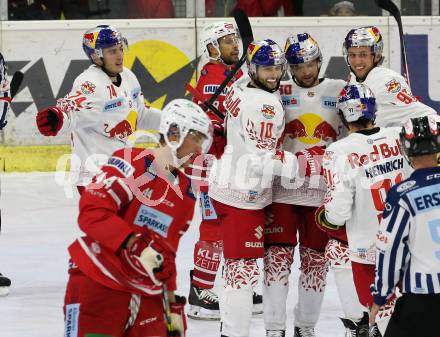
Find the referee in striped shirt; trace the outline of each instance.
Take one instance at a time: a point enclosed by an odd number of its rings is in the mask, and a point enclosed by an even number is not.
[[[430,117],[422,117],[409,120],[403,127],[400,135],[402,148],[415,171],[408,179],[393,187],[388,193],[382,220],[377,234],[376,245],[377,249],[375,282],[372,288],[374,303],[370,310],[370,325],[374,323],[378,310],[394,292],[397,285],[403,294],[397,301],[395,309],[385,333],[385,337],[440,337],[438,326],[440,303],[440,169],[437,165],[436,153],[440,152],[440,124]]]

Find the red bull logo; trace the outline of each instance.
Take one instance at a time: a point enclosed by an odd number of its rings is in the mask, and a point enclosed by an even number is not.
[[[401,84],[397,81],[394,79],[392,79],[392,80],[386,83],[387,92],[390,93],[390,92],[395,93],[399,92],[401,89]]]
[[[104,131],[109,134],[107,135],[111,138],[117,138],[121,140],[124,140],[133,133],[133,130],[131,125],[128,120],[123,120],[117,124],[112,128],[110,130],[106,130],[108,129],[108,125],[107,123]]]
[[[95,48],[96,40],[97,36],[97,32],[92,32],[90,33],[84,34],[83,39],[83,43],[90,47],[91,48]]]
[[[96,86],[92,83],[88,81],[85,81],[81,86],[81,92],[86,95],[94,93]]]
[[[292,139],[296,139],[306,144],[317,144],[322,141],[327,142],[331,142],[336,140],[337,136],[337,132],[328,122],[324,120],[318,115],[311,113],[307,113],[302,115],[298,118],[291,121],[286,124],[285,131],[288,137]]]
[[[274,106],[263,104],[263,109],[262,107],[261,111],[264,117],[268,119],[272,119],[275,115],[275,111]]]

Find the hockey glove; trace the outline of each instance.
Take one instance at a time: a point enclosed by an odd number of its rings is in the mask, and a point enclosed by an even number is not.
[[[299,175],[302,177],[308,177],[316,175],[323,175],[322,162],[323,156],[325,151],[323,147],[315,146],[296,153],[298,159],[299,169]]]
[[[223,153],[224,149],[226,145],[226,140],[223,120],[221,120],[214,114],[210,112],[208,112],[208,116],[210,119],[213,126],[213,139],[212,144],[208,152],[208,153],[212,154],[216,156],[216,158],[220,158]]]
[[[130,265],[141,274],[147,274],[155,285],[160,286],[162,282],[167,280],[176,274],[175,259],[175,255],[173,251],[169,249],[167,245],[158,240],[153,240],[143,235],[139,234],[137,240],[126,250],[124,255],[129,261]]]
[[[179,337],[185,337],[187,328],[186,317],[184,309],[186,303],[186,299],[184,296],[180,296],[176,295],[176,302],[170,303],[170,311],[172,330],[169,335]]]
[[[345,232],[345,225],[342,226],[333,224],[326,219],[325,212],[325,208],[324,206],[320,206],[317,210],[315,214],[315,220],[321,230],[323,230],[326,232],[330,233],[334,231],[344,230]]]
[[[11,102],[11,97],[6,97],[0,97],[0,115],[1,113],[0,120],[0,130],[2,130],[7,124],[6,118]],[[0,93],[1,95],[1,90]]]
[[[40,133],[45,136],[56,136],[63,125],[63,120],[64,118],[63,114],[59,108],[54,106],[38,112],[36,118],[37,126]]]

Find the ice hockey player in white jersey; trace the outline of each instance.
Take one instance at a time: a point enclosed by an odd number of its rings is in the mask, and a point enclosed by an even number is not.
[[[296,173],[297,165],[296,157],[290,153],[277,151],[277,146],[284,129],[284,113],[280,97],[277,91],[286,67],[286,61],[282,49],[274,42],[269,39],[250,43],[247,54],[249,76],[238,80],[229,90],[224,102],[226,113],[227,144],[224,153],[213,169],[210,178],[209,193],[222,226],[224,265],[224,288],[220,297],[221,336],[240,337],[249,336],[249,330],[252,314],[252,301],[253,291],[258,282],[259,272],[256,259],[264,256],[264,207],[272,202],[272,174],[282,174],[291,177]]]
[[[72,180],[76,180],[76,186],[86,186],[92,177],[113,152],[125,146],[128,137],[136,130],[157,130],[160,122],[160,110],[146,107],[140,85],[135,75],[127,68],[123,67],[123,52],[127,45],[127,41],[116,28],[106,25],[101,25],[87,31],[83,36],[82,46],[92,65],[75,79],[72,89],[65,97],[58,99],[56,105],[38,112],[37,117],[37,125],[40,133],[46,136],[54,136],[71,133],[72,156],[71,167]]]
[[[343,53],[347,63],[351,69],[350,80],[350,84],[359,83],[364,83],[370,88],[376,99],[377,108],[376,125],[381,126],[400,126],[405,121],[410,118],[432,115],[438,117],[435,110],[419,101],[413,94],[404,77],[392,70],[381,66],[382,61],[383,41],[381,34],[378,28],[373,26],[367,26],[353,29],[349,31],[345,38],[343,45]]]
[[[4,58],[0,52],[0,131],[7,125],[6,117],[9,110],[10,105],[11,101],[10,92],[10,84],[7,78],[7,69]],[[0,297],[8,294],[11,283],[10,279],[0,273]]]
[[[440,124],[435,122],[430,116],[410,120],[404,124],[400,136],[403,151],[415,170],[408,179],[395,186],[388,192],[383,218],[376,236],[376,275],[373,290],[374,304],[371,309],[371,324],[375,321],[378,310],[392,294],[397,285],[403,294],[397,301],[395,310],[390,320],[386,333],[386,337],[411,337],[415,336],[434,337],[438,336],[438,309],[440,305],[440,286],[439,282],[440,268],[440,167],[436,166],[436,153],[440,152]]]
[[[326,150],[323,161],[323,166],[328,187],[323,206],[317,212],[317,221],[321,227],[337,236],[338,232],[346,230],[355,286],[360,303],[368,309],[373,303],[370,287],[374,280],[375,248],[376,233],[382,217],[385,196],[391,187],[406,178],[410,174],[411,169],[401,152],[399,137],[400,128],[394,127],[387,128],[374,126],[376,108],[374,95],[364,83],[346,86],[338,99],[338,107],[341,112],[341,117],[349,132],[348,136],[330,145]],[[395,298],[390,298],[389,302],[383,308],[377,321],[380,330],[375,328],[375,336],[381,336],[384,332],[395,302]],[[360,330],[367,330],[365,325]]]
[[[299,233],[299,249],[301,264],[298,286],[298,299],[295,309],[294,323],[295,327],[295,336],[314,336],[314,328],[319,318],[326,282],[327,266],[324,251],[328,238],[327,234],[319,230],[315,222],[315,212],[317,207],[321,205],[326,189],[326,185],[320,173],[320,163],[315,174],[310,177],[300,176],[288,186],[283,187],[280,179],[275,179],[272,205],[266,208],[265,251],[265,270],[263,287],[265,328],[268,336],[284,336],[286,328],[286,301],[288,296],[290,271],[293,260],[294,249],[298,242],[297,233]],[[302,33],[288,37],[284,49],[289,66],[292,79],[281,83],[280,90],[285,112],[286,124],[282,147],[286,151],[303,154],[307,157],[318,156],[320,161],[324,150],[320,148],[329,144],[338,138],[343,126],[337,113],[336,104],[337,97],[344,86],[346,81],[318,77],[323,59],[321,51],[317,43],[309,33]]]

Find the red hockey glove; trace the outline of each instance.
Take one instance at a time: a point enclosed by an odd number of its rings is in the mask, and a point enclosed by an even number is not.
[[[36,117],[36,121],[38,129],[41,134],[45,136],[56,136],[63,125],[63,121],[64,117],[60,109],[54,106],[38,112]]]
[[[170,307],[172,331],[169,334],[169,336],[184,337],[186,336],[187,325],[186,321],[186,317],[184,309],[186,303],[186,299],[184,296],[180,296],[176,295],[176,302],[170,303]]]
[[[320,229],[325,232],[330,236],[343,241],[346,241],[346,230],[345,225],[341,226],[333,224],[326,219],[325,214],[325,208],[324,206],[320,206],[315,213],[315,220],[318,227]]]
[[[308,177],[316,175],[323,175],[322,160],[325,151],[323,147],[317,146],[312,147],[296,153],[298,159],[299,171],[299,176],[304,177]]]
[[[220,121],[216,119],[211,119],[211,121],[213,125],[214,129],[213,141],[211,147],[208,152],[209,153],[215,155],[215,157],[219,159],[223,153],[226,145],[226,138],[224,132],[224,127],[223,122]]]
[[[139,234],[137,240],[127,249],[123,250],[123,255],[131,267],[141,274],[146,275],[150,278],[155,285],[162,285],[162,282],[166,281],[176,274],[175,257],[174,251],[162,240],[150,239],[152,238],[144,234]]]

